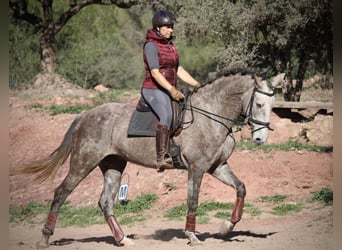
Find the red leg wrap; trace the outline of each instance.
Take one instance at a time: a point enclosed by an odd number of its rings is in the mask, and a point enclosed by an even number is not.
[[[237,197],[236,201],[231,217],[231,221],[234,225],[235,224],[241,220],[244,204],[244,198],[240,197]]]
[[[51,231],[51,234],[52,236],[55,228],[55,226],[57,219],[58,214],[50,212],[48,215],[48,216],[47,220],[45,224],[45,228]]]
[[[109,216],[107,220],[109,226],[113,234],[114,238],[118,244],[124,237],[124,234],[119,224],[114,216]]]
[[[196,218],[195,215],[188,215],[186,218],[186,224],[185,229],[188,231],[195,231],[196,222]]]

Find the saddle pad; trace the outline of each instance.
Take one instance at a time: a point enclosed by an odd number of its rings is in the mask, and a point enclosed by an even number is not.
[[[156,136],[154,120],[154,115],[151,111],[147,112],[142,112],[135,110],[132,115],[128,126],[128,130],[127,133],[128,137],[154,137]]]

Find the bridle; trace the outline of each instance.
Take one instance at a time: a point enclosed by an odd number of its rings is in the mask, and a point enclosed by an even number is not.
[[[206,117],[220,124],[225,127],[228,131],[227,135],[232,133],[232,128],[228,127],[225,123],[217,119],[221,119],[233,122],[233,123],[241,125],[249,125],[253,124],[262,125],[258,129],[252,130],[252,133],[262,129],[266,128],[273,131],[273,130],[270,126],[270,122],[261,121],[253,118],[253,105],[256,92],[270,97],[274,96],[274,91],[270,84],[269,86],[273,91],[270,93],[260,90],[256,87],[254,87],[251,97],[247,106],[246,113],[241,115],[246,118],[247,122],[242,122],[238,120],[222,116],[194,106],[191,103],[191,97],[194,92],[190,92],[186,98],[189,102],[185,101],[180,103],[182,110],[189,110],[191,114],[191,120],[186,122],[182,121],[179,127],[179,129],[183,130],[188,128],[194,121],[194,117],[193,113],[195,112],[201,114]]]
[[[246,109],[247,111],[245,115],[244,116],[246,117],[248,125],[255,124],[263,126],[252,130],[252,133],[262,129],[265,128],[269,129],[269,130],[273,131],[273,130],[270,126],[270,122],[266,122],[254,119],[253,116],[253,105],[255,97],[255,93],[259,93],[270,97],[274,96],[274,91],[272,87],[272,92],[270,93],[263,91],[255,87],[252,94]]]

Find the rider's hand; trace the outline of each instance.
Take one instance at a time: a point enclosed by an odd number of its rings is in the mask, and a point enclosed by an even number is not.
[[[194,84],[194,90],[196,93],[198,89],[202,87],[202,84],[198,82],[197,82],[195,86]]]
[[[193,86],[197,89],[203,86],[202,85],[200,82],[197,82],[196,85]]]
[[[169,92],[172,98],[173,99],[177,101],[178,101],[184,98],[184,97],[183,93],[174,87],[171,87],[169,90]]]

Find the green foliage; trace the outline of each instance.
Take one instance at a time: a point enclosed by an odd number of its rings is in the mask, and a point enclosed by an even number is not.
[[[75,225],[84,227],[90,225],[97,224],[101,224],[105,223],[104,218],[103,220],[103,215],[99,207],[95,206],[89,206],[73,207],[68,203],[64,203],[66,204],[63,204],[60,210],[57,224],[62,227],[75,226]]]
[[[151,27],[151,17],[154,10],[168,8],[176,14],[177,20],[175,31],[178,38],[175,42],[180,52],[181,64],[198,79],[204,81],[211,72],[242,66],[254,66],[266,79],[280,72],[286,72],[293,78],[301,80],[305,77],[310,77],[318,72],[332,79],[333,69],[333,24],[333,8],[331,0],[295,0],[285,1],[253,0],[233,1],[217,0],[199,1],[195,0],[183,1],[164,0],[151,6],[144,2],[138,6],[134,6],[128,9],[122,9],[112,5],[101,5],[93,4],[81,10],[77,15],[73,16],[56,36],[57,72],[66,78],[85,88],[91,88],[98,84],[117,89],[122,88],[139,89],[144,77],[142,50],[146,30]],[[9,83],[11,88],[24,88],[40,70],[39,43],[35,28],[26,22],[14,19],[10,11],[9,36],[9,55],[10,72]],[[54,19],[58,20],[61,14],[69,8],[69,1],[52,1]],[[45,17],[38,1],[28,1],[28,10],[41,18]],[[329,80],[323,85],[332,89],[333,80]]]
[[[230,212],[223,212],[221,211],[216,213],[215,212],[214,217],[219,219],[228,220],[230,218],[231,214]]]
[[[209,223],[209,218],[208,213],[210,212],[220,210],[213,215],[217,218],[227,219],[231,216],[231,212],[226,210],[233,210],[234,204],[230,203],[226,203],[209,201],[205,201],[200,204],[196,212],[196,216],[198,216],[198,221],[202,221],[202,223]],[[186,216],[187,208],[186,204],[182,202],[182,204],[174,207],[170,209],[165,213],[164,217],[174,220],[181,220]],[[253,216],[257,216],[261,214],[260,209],[249,203],[244,204],[244,212],[252,215]]]
[[[183,34],[194,40],[198,37],[206,36],[217,42],[222,42],[225,46],[217,48],[216,57],[220,69],[233,68],[237,66],[255,66],[267,79],[279,72],[286,72],[294,78],[308,77],[318,71],[328,75],[332,73],[332,58],[333,48],[332,44],[333,26],[333,13],[332,0],[291,0],[285,2],[281,0],[272,1],[264,0],[226,1],[222,0],[216,1],[212,0],[199,2],[195,0],[174,3],[182,7],[178,13]]]
[[[250,214],[252,216],[257,216],[261,215],[262,211],[261,213],[261,210],[254,205],[250,203],[246,203],[244,206],[244,212]]]
[[[38,40],[34,33],[33,28],[26,23],[13,20],[13,18],[10,18],[9,27],[9,87],[16,89],[21,89],[25,87],[28,81],[32,79],[39,71],[39,63],[40,59],[39,54],[39,45]]]
[[[264,144],[258,145],[250,141],[240,141],[236,143],[236,148],[240,150],[261,150],[265,152],[269,152],[273,150],[289,151],[294,150],[305,150],[323,152],[331,152],[334,148],[330,146],[326,146],[312,145],[306,144],[295,141],[290,141],[286,143],[274,144]]]
[[[64,105],[52,105],[48,107],[44,107],[41,103],[37,103],[29,104],[29,105],[25,107],[32,110],[41,111],[45,111],[47,112],[51,115],[55,115],[67,113],[70,114],[78,114],[84,111],[88,110],[105,103],[114,102],[119,101],[121,97],[125,94],[131,95],[135,95],[138,93],[135,91],[130,90],[128,93],[126,89],[114,89],[109,92],[103,93],[99,93],[94,97],[90,100],[93,104],[92,105],[86,104]]]
[[[58,220],[58,225],[62,227],[75,226],[86,226],[96,224],[101,224],[105,223],[101,209],[97,206],[86,206],[74,207],[67,201],[60,208]],[[114,208],[116,216],[122,224],[131,224],[134,222],[142,221],[146,219],[142,213],[151,208],[153,204],[157,199],[157,194],[143,194],[134,200],[127,203],[127,205],[116,204]],[[43,223],[49,210],[50,206],[49,204],[42,204],[35,202],[31,202],[25,206],[9,206],[10,223],[18,223],[22,222],[27,223]]]
[[[24,221],[29,221],[33,220],[36,216],[42,213],[47,213],[49,209],[49,206],[45,204],[41,204],[36,202],[31,202],[24,206],[15,206],[13,205],[9,206],[9,221],[12,223],[18,223]]]
[[[290,213],[296,212],[300,212],[302,210],[303,206],[303,204],[298,203],[294,204],[286,203],[285,204],[281,204],[276,206],[272,208],[272,214],[277,215],[286,215]]]
[[[129,10],[125,10],[114,6],[89,6],[83,10],[70,21],[57,36],[58,58],[59,62],[58,72],[62,75],[85,88],[91,88],[99,84],[112,88],[136,88],[141,85],[144,75],[141,46],[145,35],[145,27],[137,27],[138,24],[142,24],[145,16],[133,16],[139,20],[132,19],[133,15],[130,15]]]
[[[208,212],[216,210],[227,209],[233,209],[233,204],[229,203],[213,202],[208,201],[204,201],[204,202],[200,204],[196,212],[196,215],[201,217],[202,216],[206,216]],[[185,216],[186,216],[187,207],[185,203],[182,204],[174,207],[170,209],[166,212],[165,217],[171,219],[180,219]]]
[[[158,198],[156,194],[142,194],[142,195],[138,197],[134,200],[133,201],[129,201],[128,203],[123,205],[119,203],[115,206],[115,213],[118,217],[119,216],[126,213],[140,213],[151,208],[153,204]]]
[[[262,202],[270,202],[268,201],[275,202],[280,202],[284,201],[287,197],[287,195],[276,194],[272,196],[261,196],[260,199]]]
[[[196,215],[201,216],[206,215],[206,213],[211,211],[225,209],[233,209],[234,205],[230,203],[213,202],[207,201],[203,201],[205,202],[201,203],[196,212]]]
[[[333,202],[333,191],[331,189],[327,188],[322,188],[321,190],[317,191],[311,193],[311,201],[318,201],[326,205],[331,205]]]
[[[48,110],[51,115],[55,115],[67,113],[72,114],[78,114],[85,110],[88,110],[92,108],[91,106],[87,105],[82,105],[78,104],[76,105],[71,106],[59,105],[53,105],[48,108]]]
[[[178,220],[185,216],[186,216],[187,207],[185,203],[181,203],[183,204],[174,207],[170,209],[166,212],[164,216],[167,218],[172,219]]]
[[[39,110],[43,110],[43,105],[40,103],[33,103],[31,104],[30,104],[26,107],[29,109],[39,111]]]

